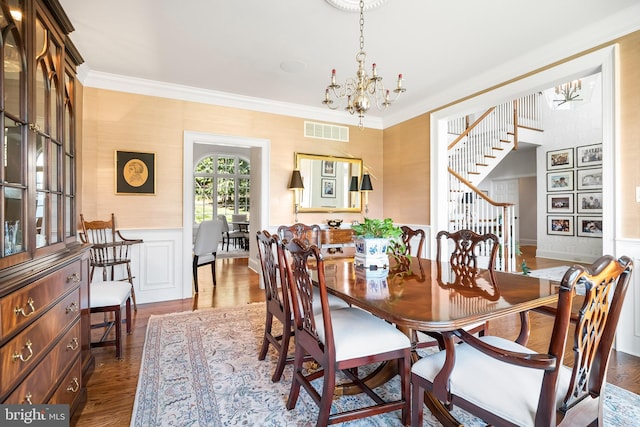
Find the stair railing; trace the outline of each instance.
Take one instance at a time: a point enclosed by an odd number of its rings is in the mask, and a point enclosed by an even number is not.
[[[468,229],[480,234],[492,233],[499,237],[500,247],[495,265],[496,270],[507,271],[516,271],[516,250],[514,236],[515,209],[513,204],[497,202],[493,200],[480,190],[449,167],[449,186],[450,190],[449,207],[449,231],[456,231],[462,229]],[[488,256],[490,247],[480,249],[480,256]]]

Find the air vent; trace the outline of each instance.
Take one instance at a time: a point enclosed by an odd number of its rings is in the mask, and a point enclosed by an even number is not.
[[[315,138],[345,142],[349,142],[349,128],[345,126],[329,125],[329,124],[305,121],[304,124],[304,137]]]

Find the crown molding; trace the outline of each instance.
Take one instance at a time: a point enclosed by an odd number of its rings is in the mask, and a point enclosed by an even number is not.
[[[318,107],[311,107],[298,104],[281,102],[262,98],[251,97],[181,85],[101,72],[91,70],[84,64],[78,69],[78,77],[84,86],[101,89],[187,101],[262,112],[353,126],[357,126],[357,118],[340,111],[333,111]],[[371,116],[365,117],[364,124],[366,128],[383,129],[383,122],[381,118]]]

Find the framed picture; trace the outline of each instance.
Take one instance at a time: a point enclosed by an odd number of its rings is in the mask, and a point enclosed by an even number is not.
[[[577,213],[594,214],[602,214],[602,192],[595,192],[593,193],[577,193]]]
[[[578,226],[577,231],[577,236],[600,238],[602,238],[602,216],[577,216],[577,222]]]
[[[574,216],[547,216],[547,234],[551,235],[555,235],[574,236]]]
[[[602,188],[602,168],[596,168],[592,169],[577,169],[577,190],[593,190]]]
[[[547,213],[574,213],[574,195],[571,193],[558,193],[556,194],[547,194]]]
[[[321,197],[326,198],[335,198],[336,196],[335,188],[336,184],[336,180],[334,179],[326,179],[322,178],[321,181],[322,190]]]
[[[155,153],[149,153],[125,151],[115,151],[115,166],[116,194],[126,194],[149,195],[155,194]]]
[[[564,191],[570,191],[574,190],[573,169],[568,171],[563,171],[553,172],[547,173],[547,192]]]
[[[562,150],[548,151],[547,154],[547,170],[565,169],[569,169],[574,167],[574,154],[573,156],[574,148],[567,148]]]
[[[577,155],[576,155],[578,167],[585,167],[600,165],[602,164],[602,144],[592,144],[594,145],[581,146],[577,147]]]
[[[322,176],[336,177],[336,168],[335,161],[322,160]]]

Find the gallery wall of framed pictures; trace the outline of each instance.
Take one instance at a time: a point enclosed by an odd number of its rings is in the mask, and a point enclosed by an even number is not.
[[[546,152],[547,192],[547,235],[557,235],[602,238],[602,143],[588,145],[555,150]]]

